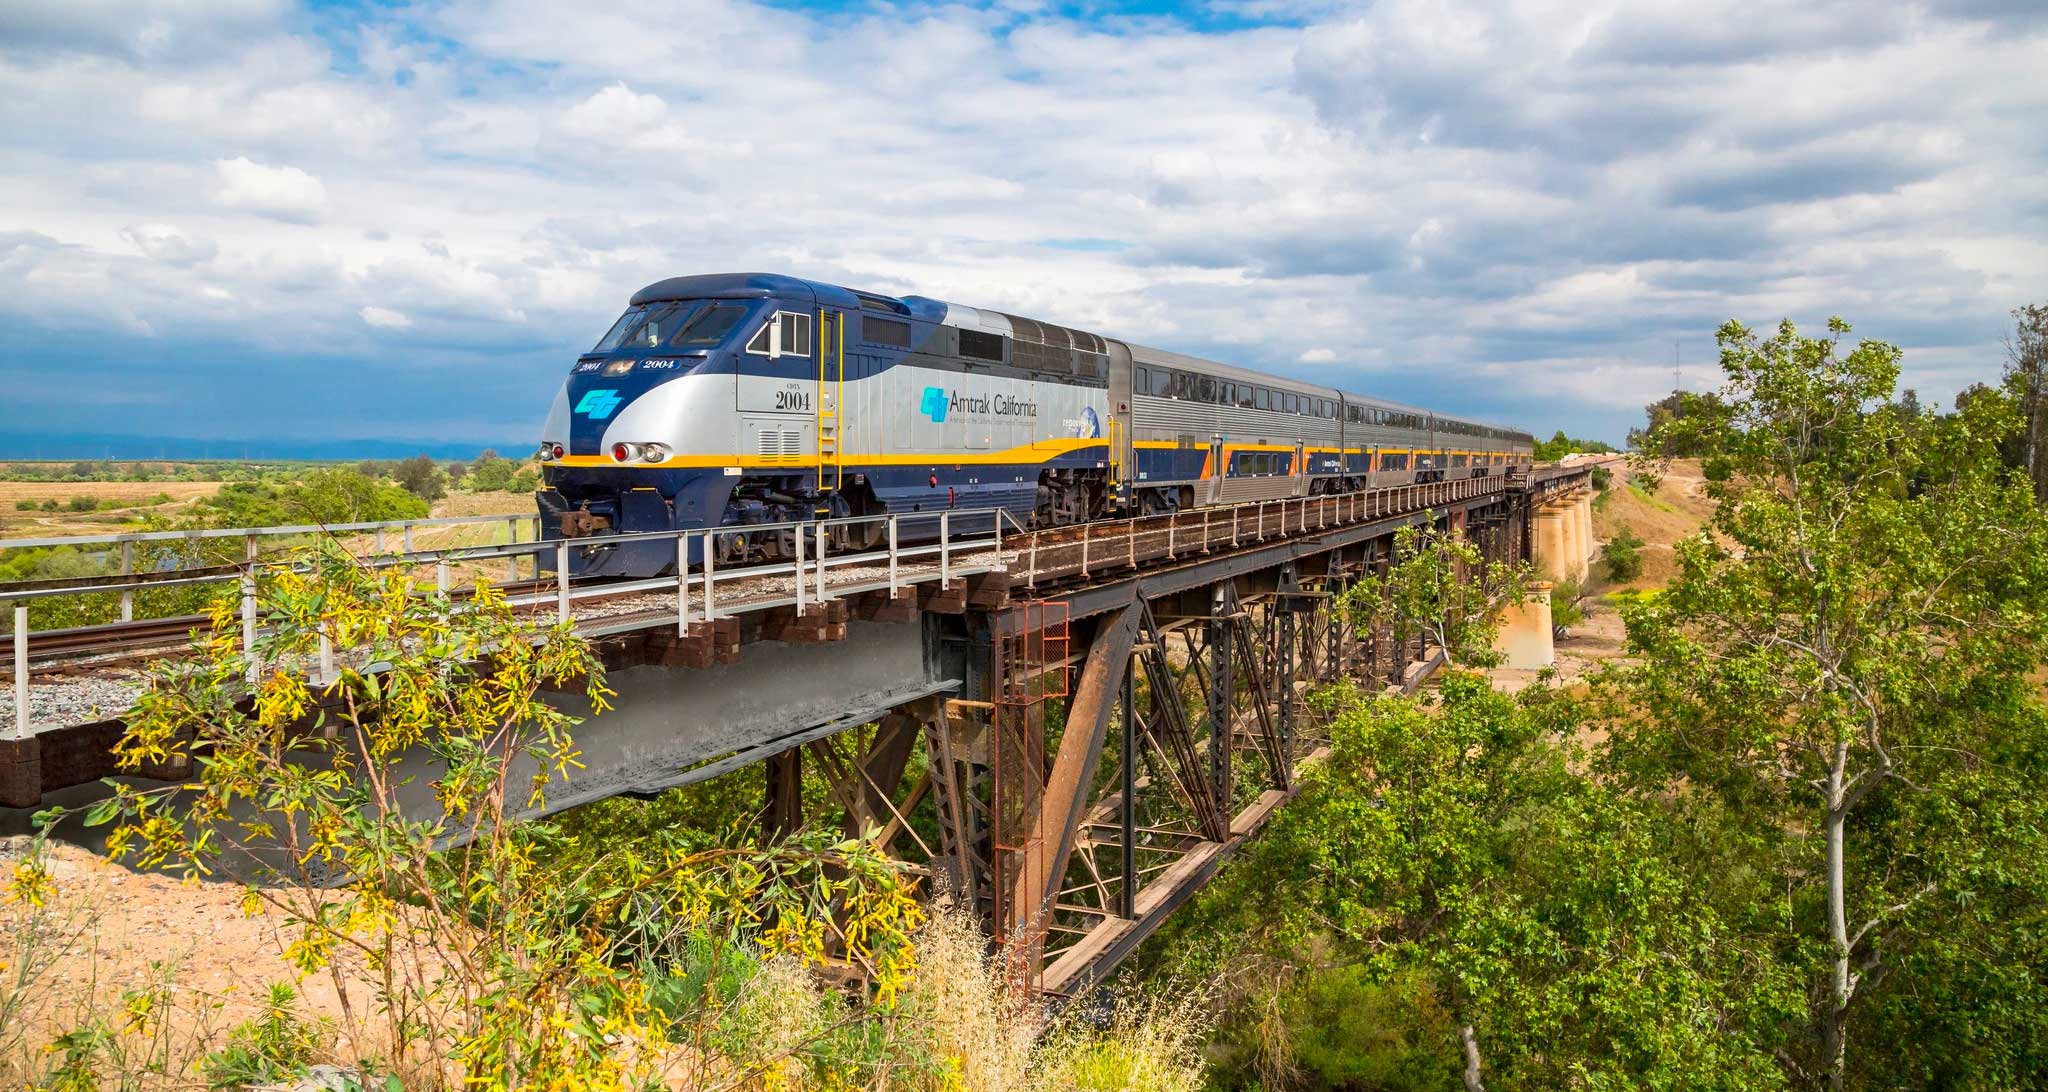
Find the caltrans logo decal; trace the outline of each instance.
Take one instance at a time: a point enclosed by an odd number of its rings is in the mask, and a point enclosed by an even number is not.
[[[603,420],[611,415],[625,399],[614,389],[593,389],[586,392],[575,408],[575,412],[583,414],[594,420]]]
[[[947,393],[942,387],[928,386],[923,391],[921,406],[921,412],[935,423],[944,423],[950,403]]]

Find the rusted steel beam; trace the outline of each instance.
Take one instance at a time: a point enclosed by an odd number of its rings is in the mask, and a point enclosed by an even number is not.
[[[892,818],[887,793],[899,785],[923,727],[923,719],[906,713],[894,713],[880,721],[868,753],[860,762],[863,783],[860,796],[863,806],[857,820],[863,824],[880,824]]]
[[[1044,877],[1043,890],[1018,893],[1012,904],[1028,920],[1044,920],[1061,887],[1100,760],[1111,710],[1116,707],[1138,630],[1139,610],[1134,604],[1101,620],[1091,641],[1078,684],[1072,696],[1061,741],[1041,797],[1034,846],[1047,856],[1042,867],[1025,867],[1020,878]]]
[[[765,775],[764,804],[762,815],[764,833],[770,841],[784,837],[800,828],[803,821],[802,796],[802,747],[792,747],[768,757],[763,767]]]

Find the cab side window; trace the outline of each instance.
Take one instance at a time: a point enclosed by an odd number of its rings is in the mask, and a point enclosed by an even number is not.
[[[809,357],[810,351],[811,315],[791,312],[776,312],[749,341],[745,350],[749,353],[764,355],[789,355]]]

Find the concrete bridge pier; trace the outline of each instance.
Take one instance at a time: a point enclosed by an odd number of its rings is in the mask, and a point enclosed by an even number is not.
[[[1530,597],[1522,603],[1512,605],[1502,611],[1495,649],[1506,657],[1504,666],[1516,669],[1538,669],[1554,665],[1553,618],[1550,597],[1553,585],[1542,580],[1529,585]]]
[[[1590,493],[1579,491],[1542,504],[1531,512],[1531,558],[1540,578],[1556,582],[1583,582],[1590,575],[1590,559],[1594,545],[1592,533]]]
[[[1576,575],[1570,563],[1576,530],[1564,505],[1546,502],[1531,511],[1531,559],[1539,578],[1554,582],[1571,581]]]
[[[1594,536],[1592,520],[1592,491],[1583,489],[1576,496],[1575,509],[1579,523],[1580,533],[1579,552],[1575,555],[1580,559],[1582,583],[1590,574],[1591,557],[1597,546]]]

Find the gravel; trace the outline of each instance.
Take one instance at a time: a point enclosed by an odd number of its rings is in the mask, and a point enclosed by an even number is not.
[[[71,676],[52,679],[31,679],[28,691],[29,723],[37,729],[90,723],[119,716],[133,707],[143,690],[144,674],[134,670],[111,669],[89,676]],[[8,719],[13,720],[10,708]]]

